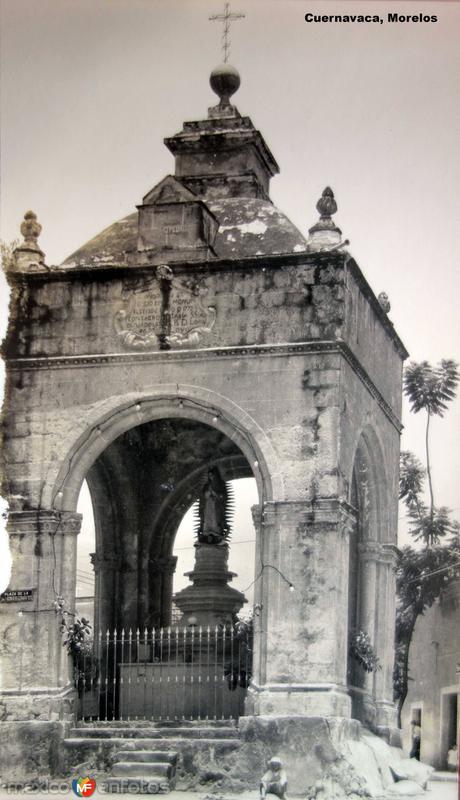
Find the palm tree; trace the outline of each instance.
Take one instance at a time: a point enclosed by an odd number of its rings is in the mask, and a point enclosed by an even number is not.
[[[416,502],[410,500],[407,494],[400,495],[406,502],[411,522],[411,531],[415,539],[424,539],[427,548],[438,542],[450,529],[447,509],[443,507],[436,510],[435,506],[429,444],[430,422],[433,415],[443,417],[448,405],[456,396],[456,388],[459,381],[458,365],[452,359],[443,359],[439,364],[433,367],[429,362],[423,361],[419,363],[411,362],[405,369],[403,389],[411,404],[411,411],[417,413],[423,410],[427,414],[425,434],[426,474],[428,481],[430,500],[429,510],[424,504]],[[403,468],[409,466],[403,464]]]
[[[459,524],[451,519],[449,508],[435,506],[429,446],[430,422],[433,415],[442,417],[456,394],[456,389],[459,379],[458,366],[453,360],[443,360],[434,368],[426,361],[418,363],[411,362],[406,369],[404,377],[404,392],[409,399],[413,413],[425,411],[427,415],[425,438],[426,468],[411,452],[402,452],[400,466],[400,499],[404,501],[408,514],[410,532],[414,540],[423,542],[425,546],[421,551],[408,546],[400,550],[397,577],[396,653],[394,676],[395,698],[398,702],[399,724],[402,707],[407,696],[409,673],[409,650],[418,617],[437,600],[450,581],[458,576],[460,563]],[[425,476],[428,481],[430,504],[426,504],[423,499]],[[453,536],[446,546],[442,544],[449,532]]]

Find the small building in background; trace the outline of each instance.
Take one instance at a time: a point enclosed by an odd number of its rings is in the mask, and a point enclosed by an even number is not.
[[[409,673],[409,689],[402,715],[403,743],[406,750],[411,750],[411,720],[421,727],[420,759],[440,770],[457,769],[458,759],[460,680],[460,580],[451,584],[440,599],[417,622],[410,652]]]

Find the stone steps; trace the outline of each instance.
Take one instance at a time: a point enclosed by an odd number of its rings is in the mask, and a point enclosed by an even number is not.
[[[142,762],[134,761],[120,761],[115,763],[112,768],[112,775],[118,777],[128,776],[131,777],[154,777],[160,779],[165,778],[169,780],[175,775],[175,767],[170,763],[156,763],[158,762],[149,763],[146,759]]]
[[[185,764],[190,761],[191,753],[201,752],[204,760],[225,755],[234,751],[240,747],[237,725],[230,720],[206,721],[184,721],[179,722],[132,722],[117,721],[85,723],[70,730],[69,735],[64,741],[64,750],[67,754],[66,764],[96,764],[96,770],[108,774],[101,782],[105,792],[132,794],[150,794],[167,793],[175,787],[177,766],[180,758],[183,775]]]
[[[189,727],[180,725],[175,727],[164,726],[118,726],[87,727],[73,728],[70,731],[70,738],[79,738],[84,730],[84,738],[111,738],[115,737],[130,738],[141,738],[159,739],[182,738],[199,739],[206,738],[221,739],[238,738],[238,729],[233,726],[215,726],[204,725],[200,727]]]
[[[146,728],[159,728],[164,729],[181,727],[181,729],[186,728],[194,729],[206,726],[212,727],[213,731],[217,728],[232,728],[236,729],[237,725],[235,719],[203,719],[151,720],[97,720],[91,722],[86,721],[74,730],[87,730],[95,728],[118,728],[122,727],[124,730],[132,727],[137,729]]]
[[[83,750],[91,748],[100,750],[100,751],[123,747],[126,742],[131,742],[136,749],[159,750],[167,743],[168,747],[175,751],[179,751],[184,748],[189,748],[193,745],[195,749],[205,749],[212,746],[216,751],[233,750],[239,748],[240,742],[238,738],[227,739],[223,738],[204,738],[194,739],[190,737],[181,739],[181,738],[168,739],[162,738],[146,738],[132,737],[128,739],[119,736],[114,738],[108,737],[103,738],[91,737],[82,737],[68,738],[64,740],[64,748],[68,750],[72,749]]]
[[[121,761],[129,755],[129,762],[142,762],[157,763],[162,765],[169,764],[175,766],[177,765],[178,755],[177,753],[166,753],[161,751],[141,750],[134,750],[124,749],[115,754],[116,761]]]

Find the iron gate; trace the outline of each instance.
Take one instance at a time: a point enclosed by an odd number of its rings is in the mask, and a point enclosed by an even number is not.
[[[245,695],[251,678],[252,658],[252,635],[245,624],[233,627],[197,628],[174,627],[157,630],[100,631],[94,640],[83,643],[75,661],[75,682],[78,698],[78,718],[86,721],[131,720],[174,721],[184,720],[237,719],[243,711]]]

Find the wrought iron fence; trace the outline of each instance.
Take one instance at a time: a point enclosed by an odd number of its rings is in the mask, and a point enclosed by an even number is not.
[[[83,645],[75,661],[75,682],[78,698],[78,719],[87,721],[132,720],[172,721],[186,720],[235,719],[243,712],[245,694],[251,678],[252,656],[252,634],[243,626],[217,626],[213,628],[196,628],[174,627],[157,630],[99,631],[95,639]]]

